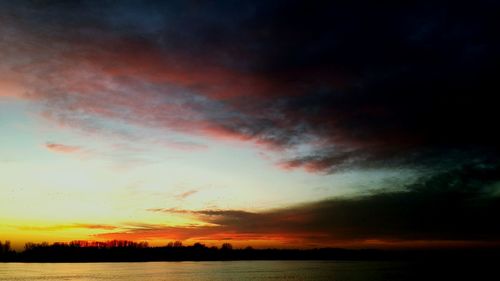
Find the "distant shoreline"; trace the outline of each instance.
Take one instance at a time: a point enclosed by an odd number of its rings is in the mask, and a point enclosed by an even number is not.
[[[456,262],[460,261],[479,262],[500,261],[500,249],[494,249],[417,250],[375,250],[371,249],[357,250],[328,248],[304,250],[274,249],[236,249],[226,250],[206,248],[198,248],[189,246],[180,248],[152,247],[138,249],[120,248],[53,248],[40,249],[36,251],[12,252],[8,255],[0,256],[0,262],[43,263],[81,263],[104,262],[178,262],[187,261],[191,262],[212,261],[406,261],[429,262]]]

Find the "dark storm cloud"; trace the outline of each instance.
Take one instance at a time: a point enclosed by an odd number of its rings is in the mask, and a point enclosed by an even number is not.
[[[280,164],[286,168],[305,168],[311,171],[333,172],[338,169],[389,166],[439,167],[454,163],[497,161],[500,140],[495,131],[500,54],[500,37],[496,27],[500,25],[500,4],[495,1],[399,1],[219,1],[215,2],[173,1],[162,3],[155,1],[25,1],[4,3],[3,19],[17,22],[42,42],[50,42],[51,50],[65,55],[48,57],[71,61],[83,57],[115,80],[154,84],[156,89],[177,88],[193,95],[183,94],[182,110],[199,114],[194,118],[168,116],[168,110],[151,110],[146,98],[131,97],[128,104],[104,94],[99,105],[90,105],[85,94],[71,100],[54,94],[54,80],[44,95],[52,106],[77,107],[86,112],[187,131],[194,127],[212,136],[227,136],[296,151]],[[304,143],[313,148],[305,152],[293,149]],[[154,103],[162,105],[162,98],[155,97]],[[118,112],[136,112],[125,117]],[[74,49],[77,56],[66,56]],[[102,108],[103,104],[117,109]],[[65,94],[68,89],[57,89]]]
[[[256,239],[283,235],[308,242],[314,241],[327,244],[342,241],[366,241],[370,240],[391,241],[483,241],[500,242],[500,226],[493,221],[500,213],[500,169],[495,164],[469,166],[423,179],[398,191],[384,192],[353,198],[340,198],[299,205],[262,212],[249,212],[237,210],[207,210],[193,211],[173,209],[153,209],[149,211],[193,215],[205,222],[216,225],[207,229],[213,235],[220,233],[234,233],[238,235],[252,236]],[[198,227],[196,234],[205,227]]]
[[[285,145],[291,136],[296,137],[313,135],[325,142],[315,153],[292,159],[287,165],[309,167],[327,171],[340,166],[409,162],[416,159],[427,163],[445,160],[461,153],[465,154],[460,160],[488,155],[496,158],[499,140],[493,129],[496,112],[495,93],[499,89],[495,78],[499,72],[499,38],[493,27],[499,23],[494,11],[498,11],[498,5],[491,2],[459,3],[449,5],[433,2],[403,2],[399,4],[380,2],[365,3],[357,1],[341,4],[330,2],[323,5],[291,4],[274,12],[272,18],[260,20],[256,25],[274,35],[265,49],[268,60],[260,67],[271,76],[284,75],[294,87],[302,90],[300,95],[286,94],[266,104],[259,116],[266,116],[265,109],[276,107],[282,118],[272,130],[265,126],[250,128],[261,138],[269,138]],[[343,83],[331,82],[339,75]],[[278,119],[272,115],[267,115],[272,122]]]

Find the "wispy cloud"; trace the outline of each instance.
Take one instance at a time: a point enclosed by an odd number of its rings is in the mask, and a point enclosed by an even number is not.
[[[56,231],[74,229],[89,229],[110,230],[114,230],[118,228],[118,227],[112,225],[96,224],[88,224],[77,223],[73,224],[52,225],[46,226],[17,226],[16,228],[21,229],[19,230],[40,231]]]
[[[189,190],[176,195],[175,197],[178,199],[186,199],[186,198],[195,194],[199,192],[199,190],[193,189],[191,190]]]
[[[47,142],[44,147],[53,152],[62,153],[73,153],[81,151],[81,147],[79,146],[75,146],[57,143]]]

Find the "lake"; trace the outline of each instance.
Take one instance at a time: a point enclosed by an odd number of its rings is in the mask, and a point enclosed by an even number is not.
[[[340,261],[231,261],[215,262],[153,262],[111,263],[0,263],[0,280],[16,281],[21,280],[67,280],[76,281],[113,280],[188,281],[203,281],[207,280],[220,281],[231,281],[269,280],[278,281],[285,280],[308,281],[369,281],[424,280],[435,279],[430,277],[437,277],[428,269],[401,262],[362,262]],[[457,273],[456,269],[451,272],[441,272],[445,280],[454,275],[448,273]]]

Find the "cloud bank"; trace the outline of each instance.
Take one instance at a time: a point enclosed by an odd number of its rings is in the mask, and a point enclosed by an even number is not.
[[[100,234],[99,237],[110,239],[132,239],[227,240],[263,240],[299,246],[308,245],[360,245],[374,243],[409,247],[414,246],[427,246],[448,244],[456,246],[462,244],[482,242],[486,244],[497,245],[500,241],[500,227],[494,221],[500,213],[500,169],[495,165],[485,165],[469,166],[427,178],[396,191],[384,191],[351,198],[338,198],[308,203],[260,212],[251,212],[240,210],[189,210],[166,208],[155,208],[148,211],[163,213],[167,215],[182,215],[194,217],[204,224],[185,227],[167,227],[159,225],[148,225],[120,232]]]
[[[1,4],[0,27],[2,68],[23,81],[24,96],[45,106],[45,117],[66,126],[89,130],[117,130],[101,120],[107,120],[176,131],[200,136],[258,143],[267,149],[281,151],[284,157],[278,165],[286,169],[303,168],[311,172],[329,173],[345,169],[396,166],[437,169],[455,167],[469,162],[497,161],[499,140],[495,131],[496,107],[493,93],[498,92],[499,35],[493,27],[500,24],[497,15],[499,4],[492,1],[467,1],[448,6],[444,1],[413,1],[394,4],[363,1],[309,3],[305,1],[182,3],[87,1],[68,3],[53,1],[23,1]]]

